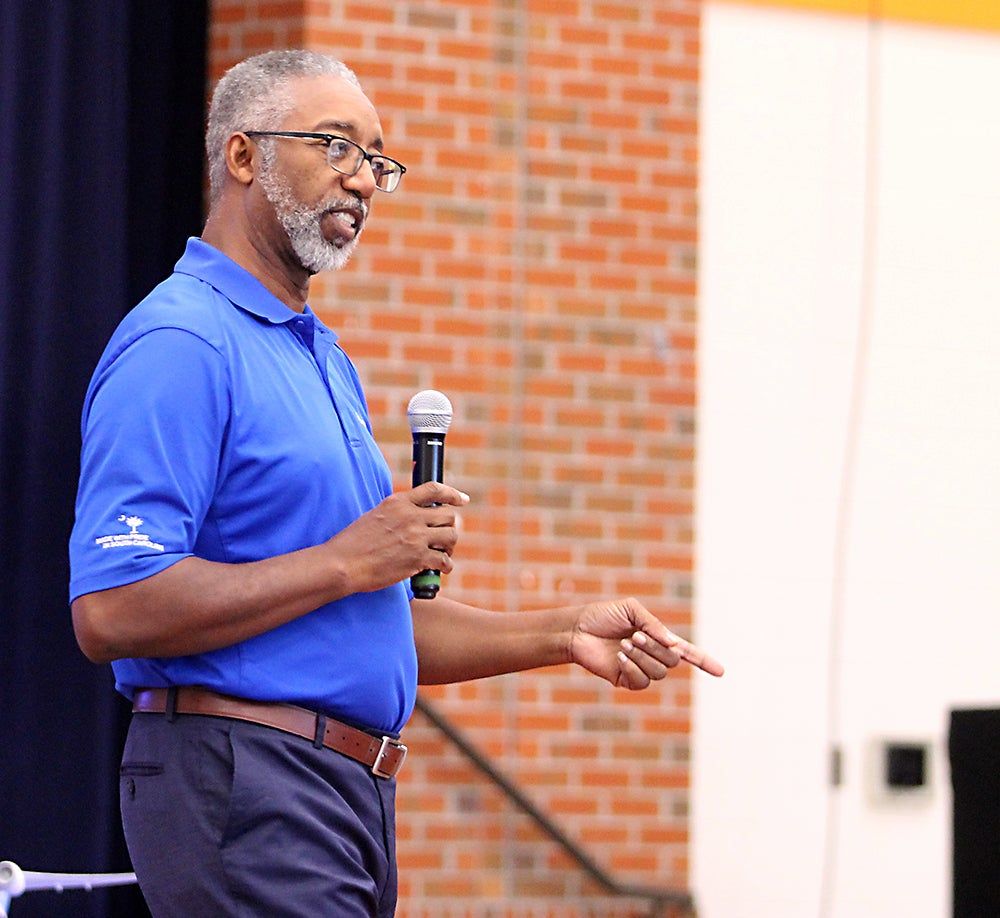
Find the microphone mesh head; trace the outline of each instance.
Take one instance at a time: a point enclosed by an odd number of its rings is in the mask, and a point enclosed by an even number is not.
[[[411,433],[429,433],[446,434],[452,419],[452,406],[448,398],[441,392],[434,390],[424,390],[414,395],[409,402],[407,412]]]

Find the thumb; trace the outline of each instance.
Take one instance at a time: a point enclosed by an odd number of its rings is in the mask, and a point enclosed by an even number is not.
[[[455,506],[463,506],[469,503],[471,498],[465,493],[454,488],[435,481],[430,481],[413,488],[410,493],[410,499],[418,506],[430,506],[436,504],[443,504]]]

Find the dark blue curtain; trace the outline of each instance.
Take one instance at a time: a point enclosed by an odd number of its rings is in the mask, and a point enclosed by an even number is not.
[[[67,602],[68,576],[66,544],[72,521],[79,453],[79,412],[89,376],[109,335],[123,314],[171,269],[187,237],[201,227],[203,107],[205,95],[207,0],[51,0],[4,0],[0,5],[0,524],[0,857],[34,870],[87,872],[130,870],[120,830],[117,796],[118,757],[128,717],[126,704],[114,694],[110,668],[90,665],[75,646]],[[104,892],[31,893],[13,901],[12,916],[141,916],[145,909],[135,888]]]

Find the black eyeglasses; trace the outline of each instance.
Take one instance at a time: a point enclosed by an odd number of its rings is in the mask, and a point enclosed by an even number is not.
[[[377,188],[386,193],[394,192],[407,168],[397,161],[378,153],[369,153],[361,146],[345,138],[325,133],[293,131],[243,131],[248,136],[268,136],[318,140],[326,146],[327,160],[331,168],[344,175],[351,176],[356,175],[366,160],[371,165]]]

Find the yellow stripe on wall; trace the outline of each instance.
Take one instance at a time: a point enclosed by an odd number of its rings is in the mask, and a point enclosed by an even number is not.
[[[724,0],[745,5],[793,8],[806,10],[868,16],[946,26],[1000,31],[1000,0]]]

